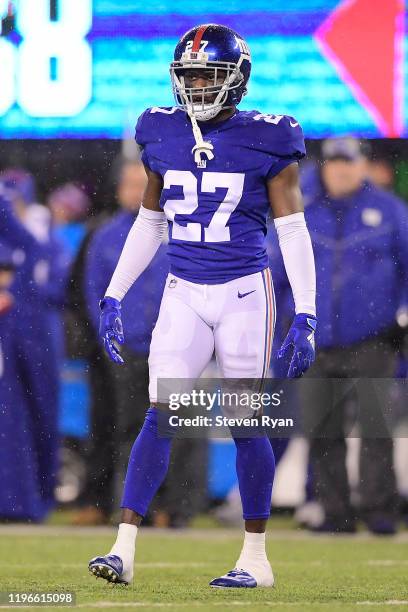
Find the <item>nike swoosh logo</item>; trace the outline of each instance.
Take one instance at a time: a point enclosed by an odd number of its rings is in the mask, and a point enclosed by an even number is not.
[[[238,291],[238,298],[240,298],[240,299],[245,297],[250,294],[254,293],[257,290],[253,290],[242,294]]]
[[[299,125],[299,123],[298,122],[294,122],[294,123],[291,121],[289,121],[291,127],[293,127],[293,128]]]

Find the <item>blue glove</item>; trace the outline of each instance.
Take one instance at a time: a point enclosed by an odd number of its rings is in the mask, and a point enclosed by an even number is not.
[[[315,359],[315,347],[314,336],[317,322],[315,316],[307,314],[300,313],[296,315],[287,335],[278,353],[278,359],[287,356],[288,352],[293,348],[292,357],[287,376],[289,378],[297,378],[302,376],[309,368]]]
[[[99,335],[103,343],[106,353],[113,362],[123,364],[124,361],[120,354],[119,349],[117,345],[123,345],[124,341],[124,337],[121,316],[121,306],[119,301],[111,297],[104,297],[99,304],[101,310],[100,319]]]

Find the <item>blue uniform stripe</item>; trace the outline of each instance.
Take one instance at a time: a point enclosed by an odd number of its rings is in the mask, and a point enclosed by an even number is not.
[[[266,306],[265,334],[264,339],[264,359],[262,371],[262,379],[265,378],[268,366],[267,362],[268,360],[267,353],[268,355],[268,349],[267,351],[268,345],[269,327],[270,309],[271,305],[270,304],[268,291],[267,284],[268,280],[266,274],[266,270],[262,270],[262,277],[265,294]]]
[[[276,316],[277,315],[276,308],[276,301],[273,283],[272,274],[271,276],[271,286],[273,302],[272,306],[273,310],[272,329],[272,342],[273,344],[274,332],[275,334]]]

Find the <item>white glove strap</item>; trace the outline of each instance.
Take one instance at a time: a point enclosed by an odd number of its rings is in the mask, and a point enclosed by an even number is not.
[[[139,213],[128,235],[117,265],[105,295],[121,301],[136,280],[148,266],[160,246],[167,231],[167,223],[165,213],[161,211],[152,211],[141,206]]]
[[[296,314],[301,313],[311,314],[316,316],[316,308],[315,304],[316,296],[316,279],[314,258],[310,236],[306,224],[303,211],[275,219],[275,224],[286,271],[292,290],[295,306]]]

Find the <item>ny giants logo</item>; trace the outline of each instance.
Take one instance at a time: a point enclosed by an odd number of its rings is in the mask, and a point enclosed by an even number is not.
[[[238,47],[241,53],[250,57],[250,52],[249,48],[247,44],[244,40],[239,38],[235,36],[235,39]]]

